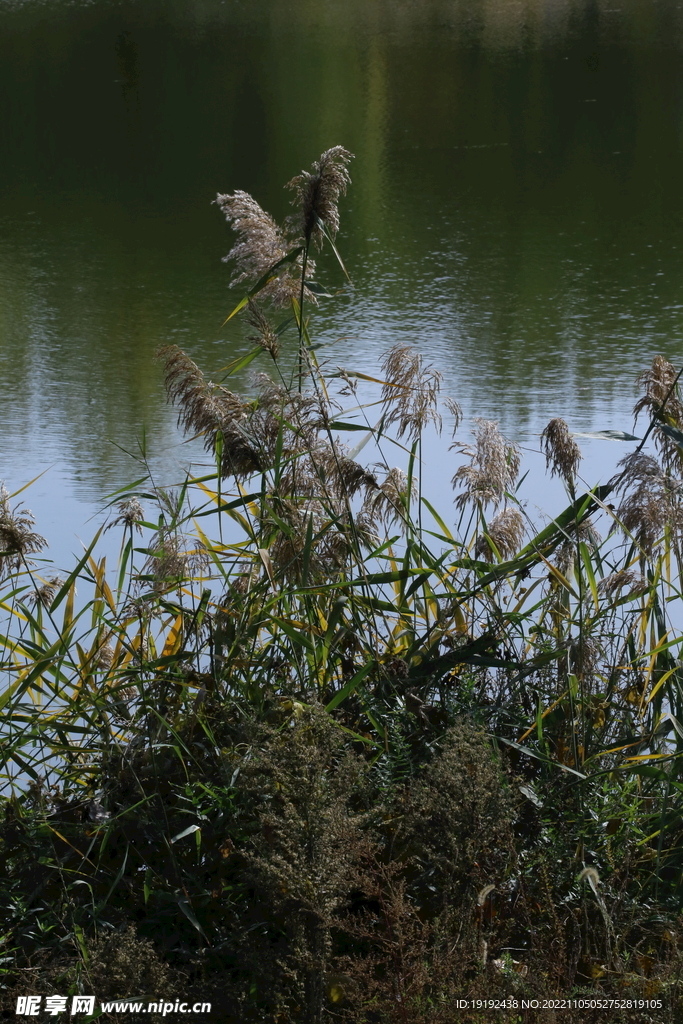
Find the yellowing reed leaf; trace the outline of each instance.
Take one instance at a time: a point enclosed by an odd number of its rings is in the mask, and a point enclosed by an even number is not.
[[[166,657],[175,653],[179,649],[182,636],[183,616],[181,612],[176,618],[167,636],[164,647],[162,651],[162,657]]]
[[[659,680],[645,699],[648,703],[652,701],[654,697],[671,676],[679,670],[675,665],[674,667],[666,671]]]

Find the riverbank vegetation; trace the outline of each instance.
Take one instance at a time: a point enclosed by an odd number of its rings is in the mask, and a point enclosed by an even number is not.
[[[213,384],[185,351],[172,346],[159,352],[168,394],[188,435],[202,435],[212,467],[167,491],[144,479],[118,496],[108,527],[121,533],[120,558],[113,568],[98,553],[99,532],[66,579],[45,573],[38,558],[45,544],[28,513],[4,491],[0,497],[3,817],[0,829],[3,1013],[14,1018],[17,995],[95,993],[99,999],[143,996],[213,1002],[212,1020],[243,1022],[471,1022],[489,1019],[473,1000],[512,998],[506,1020],[555,1020],[552,1011],[522,1009],[522,1000],[616,998],[610,1021],[680,1020],[683,875],[683,685],[680,575],[682,527],[683,407],[676,368],[659,356],[643,374],[636,412],[643,436],[609,482],[591,490],[579,486],[580,449],[563,421],[554,418],[540,437],[549,473],[563,480],[567,500],[542,527],[530,520],[518,495],[522,453],[491,421],[476,420],[471,443],[462,442],[459,406],[441,394],[442,378],[413,345],[395,348],[381,358],[375,378],[326,363],[310,332],[310,311],[321,296],[314,259],[325,246],[337,260],[338,203],[349,185],[349,152],[336,146],[290,183],[296,213],[281,227],[244,191],[217,198],[238,239],[231,253],[236,283],[249,290],[232,314],[249,318],[254,345]],[[435,509],[420,488],[426,430],[442,429],[442,415],[453,425],[453,509]],[[250,363],[258,366],[252,398],[229,390],[230,376]],[[565,1020],[604,1020],[604,1011],[576,1005],[561,1011]],[[366,382],[380,389],[371,406],[363,399]]]

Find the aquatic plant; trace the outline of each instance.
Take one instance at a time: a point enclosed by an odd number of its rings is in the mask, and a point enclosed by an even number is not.
[[[141,949],[160,978],[168,968],[218,1005],[223,1021],[447,1021],[457,994],[568,993],[580,985],[647,998],[659,993],[676,1012],[683,871],[680,863],[683,727],[680,608],[681,452],[679,373],[660,356],[646,375],[636,413],[650,417],[644,438],[608,484],[579,493],[580,448],[564,422],[554,418],[540,437],[549,470],[563,479],[570,503],[541,528],[529,520],[516,492],[522,453],[493,421],[475,420],[472,441],[460,439],[461,407],[441,396],[442,378],[413,345],[396,347],[380,361],[379,395],[363,398],[361,374],[319,363],[304,306],[315,298],[310,245],[334,244],[350,153],[336,146],[291,182],[299,212],[282,228],[244,191],[217,200],[237,233],[235,282],[249,288],[230,316],[247,316],[254,347],[213,383],[185,351],[171,345],[160,352],[168,395],[186,432],[202,437],[212,464],[171,491],[144,480],[114,496],[109,528],[121,530],[121,553],[113,572],[96,552],[101,530],[64,579],[38,558],[45,547],[29,513],[0,496],[3,709],[0,903],[8,939],[7,992],[83,986],[106,949]],[[455,424],[453,485],[457,525],[436,510],[421,490],[422,439],[446,412]],[[247,396],[228,388],[229,378],[259,358],[268,361]],[[372,442],[381,460],[368,466],[362,453]],[[342,405],[349,394],[358,407],[355,421]],[[288,331],[296,335],[294,358],[286,359]],[[367,417],[374,400],[382,407],[378,423]],[[650,436],[660,457],[644,450]]]

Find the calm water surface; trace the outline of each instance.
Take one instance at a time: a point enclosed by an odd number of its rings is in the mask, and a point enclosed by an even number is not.
[[[444,372],[447,387],[467,413],[499,419],[508,434],[532,449],[547,419],[561,414],[575,431],[630,427],[635,375],[658,351],[681,363],[683,346],[683,5],[667,0],[270,0],[124,0],[0,0],[0,475],[13,490],[47,469],[26,495],[57,555],[71,548],[104,495],[141,474],[133,458],[143,434],[158,480],[171,483],[193,452],[180,444],[152,354],[161,343],[180,343],[211,374],[250,344],[239,327],[220,326],[238,296],[228,291],[230,233],[213,201],[216,193],[245,188],[279,219],[290,211],[282,185],[329,146],[340,143],[355,152],[352,189],[343,204],[340,243],[355,286],[349,291],[332,263],[323,259],[319,278],[339,293],[314,314],[313,329],[334,362],[373,373],[383,350],[398,342],[413,342]],[[627,448],[589,441],[586,473],[593,479],[608,472]],[[446,490],[442,465],[427,471],[437,492]]]

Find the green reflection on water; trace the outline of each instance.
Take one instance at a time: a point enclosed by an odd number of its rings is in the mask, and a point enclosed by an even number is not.
[[[342,209],[341,246],[356,288],[327,303],[315,316],[315,333],[335,345],[334,362],[374,369],[381,351],[397,341],[414,341],[445,371],[450,389],[469,413],[496,416],[513,436],[528,437],[554,415],[565,415],[576,430],[629,427],[634,375],[657,350],[680,360],[683,301],[681,132],[683,125],[683,11],[675,2],[419,2],[276,0],[269,2],[0,2],[0,336],[2,340],[0,424],[6,443],[2,475],[23,479],[54,461],[68,468],[76,495],[89,502],[134,474],[110,439],[131,448],[144,423],[154,452],[176,443],[152,354],[160,343],[181,343],[211,373],[248,344],[241,330],[220,327],[234,297],[227,292],[229,233],[211,201],[216,193],[244,187],[279,218],[289,212],[282,184],[329,146],[340,142],[355,152],[352,189]],[[173,449],[158,458],[162,477],[185,452]],[[334,288],[344,283],[330,262],[321,274]]]

